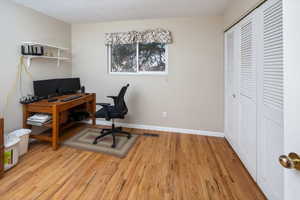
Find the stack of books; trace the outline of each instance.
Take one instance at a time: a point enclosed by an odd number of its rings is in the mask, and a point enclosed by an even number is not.
[[[32,116],[27,119],[27,124],[37,126],[42,126],[51,122],[52,120],[52,116],[47,114],[36,114]]]

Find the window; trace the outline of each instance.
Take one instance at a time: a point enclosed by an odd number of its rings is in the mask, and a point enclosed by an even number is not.
[[[136,51],[137,53],[137,48],[136,44],[122,44],[120,45],[112,45],[111,48],[111,68],[110,72],[127,72],[132,73],[137,71],[137,58]]]
[[[149,43],[145,44],[140,43],[136,44],[122,44],[112,45],[108,46],[108,54],[109,72],[112,74],[167,74],[167,45],[162,43]]]

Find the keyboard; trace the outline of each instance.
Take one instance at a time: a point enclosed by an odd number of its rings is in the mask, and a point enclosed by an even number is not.
[[[63,102],[66,102],[77,99],[83,97],[79,95],[77,96],[72,96],[65,98],[59,101]]]

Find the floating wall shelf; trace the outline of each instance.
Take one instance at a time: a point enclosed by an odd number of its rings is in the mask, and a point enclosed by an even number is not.
[[[48,44],[41,43],[35,42],[23,42],[22,45],[40,46],[41,46],[48,49],[55,49],[57,53],[57,56],[44,56],[28,55],[24,55],[25,60],[26,58],[27,67],[29,68],[31,65],[32,59],[52,59],[57,60],[57,66],[60,66],[62,60],[63,61],[71,60],[71,58],[61,56],[64,51],[68,51],[69,50],[68,48],[60,47]]]
[[[63,50],[67,51],[68,50],[70,49],[64,47],[60,47],[44,43],[32,42],[24,42],[21,44],[25,45],[29,45],[40,46],[51,48]]]

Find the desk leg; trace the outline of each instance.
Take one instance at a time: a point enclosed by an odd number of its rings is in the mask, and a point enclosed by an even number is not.
[[[27,120],[30,116],[30,112],[27,111],[27,106],[25,105],[23,105],[23,128],[26,128],[27,129],[32,127],[27,124]]]
[[[96,110],[96,96],[97,95],[93,94],[92,109],[92,116],[93,114],[92,119],[92,123],[94,127],[96,124],[96,116],[95,118]]]
[[[52,126],[52,146],[53,150],[57,150],[58,149],[59,135],[59,112],[57,111],[57,107],[55,106],[53,106],[52,115],[52,121],[53,119]]]

